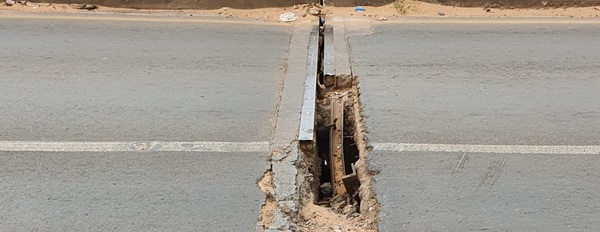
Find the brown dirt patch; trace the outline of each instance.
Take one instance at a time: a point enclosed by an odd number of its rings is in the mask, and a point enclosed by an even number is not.
[[[365,6],[365,12],[356,12],[353,7],[331,7],[327,6],[320,9],[322,13],[328,16],[334,16],[361,18],[381,19],[393,17],[442,17],[484,17],[500,18],[507,17],[525,17],[529,16],[542,17],[563,17],[586,18],[595,18],[600,17],[600,6],[590,7],[560,8],[528,9],[503,9],[493,8],[489,9],[478,7],[455,7],[414,1],[409,2],[410,7],[406,7],[403,13],[399,13],[394,4],[376,7]],[[61,12],[59,13],[106,12],[151,15],[163,15],[184,17],[203,16],[210,16],[226,18],[245,18],[266,21],[279,22],[279,16],[284,13],[288,12],[292,12],[299,18],[294,22],[305,22],[314,20],[318,17],[306,13],[311,6],[307,4],[284,8],[238,9],[224,8],[213,10],[142,10],[119,8],[99,7],[92,11],[76,9],[72,6],[67,4],[33,3],[26,5],[18,3],[12,6],[7,6],[0,3],[0,10],[5,10],[27,12]]]
[[[273,178],[273,172],[270,170],[269,170],[265,172],[262,178],[258,181],[258,185],[262,192],[269,193],[274,189]]]
[[[260,217],[259,219],[262,225],[265,229],[270,227],[274,222],[274,217],[273,213],[277,208],[278,207],[276,202],[275,201],[271,196],[267,196],[265,203],[261,206],[260,213]]]
[[[263,175],[263,176],[257,183],[261,191],[267,194],[266,195],[265,201],[260,209],[260,216],[259,220],[263,227],[264,228],[269,228],[274,222],[274,217],[273,213],[277,208],[278,206],[275,200],[271,194],[274,188],[273,178],[274,174],[271,170],[267,170]]]
[[[349,217],[335,213],[331,209],[313,204],[307,204],[301,208],[301,214],[305,222],[301,225],[302,231],[321,232],[340,231],[359,232],[357,231],[373,232],[377,231],[373,225],[376,222],[368,220],[364,217]]]

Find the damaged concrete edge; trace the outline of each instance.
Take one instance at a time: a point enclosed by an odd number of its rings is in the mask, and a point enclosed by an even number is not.
[[[298,171],[297,167],[300,157],[299,144],[297,139],[302,101],[306,61],[306,52],[312,25],[294,25],[291,29],[291,35],[284,77],[282,81],[279,103],[276,110],[276,120],[272,137],[271,154],[265,176],[270,175],[270,184],[271,188],[267,188],[265,201],[261,207],[261,214],[255,231],[285,231],[294,230],[298,215],[299,207],[299,195],[297,178],[302,178]]]
[[[284,78],[281,80],[279,104],[276,108],[273,136],[272,151],[267,169],[263,178],[258,184],[266,194],[265,202],[261,207],[260,219],[256,227],[256,231],[310,231],[314,229],[312,225],[319,226],[306,220],[308,215],[324,213],[328,219],[336,218],[332,224],[353,222],[349,224],[359,231],[366,229],[370,231],[376,231],[379,211],[378,203],[372,189],[374,184],[373,173],[369,167],[367,156],[371,150],[367,140],[362,107],[360,103],[360,94],[358,90],[358,81],[355,77],[350,78],[355,95],[351,118],[359,119],[354,130],[356,141],[360,151],[360,158],[357,164],[356,171],[362,184],[359,195],[362,200],[360,204],[361,214],[366,215],[359,221],[368,223],[358,227],[358,221],[346,218],[342,215],[331,215],[331,210],[324,208],[317,209],[313,207],[317,198],[319,184],[320,166],[315,141],[299,141],[297,136],[300,123],[302,103],[304,99],[304,80],[306,75],[307,55],[307,48],[310,40],[311,26],[299,26],[293,26],[291,35]],[[351,65],[350,53],[344,26],[340,28],[334,48],[328,48],[334,53],[341,52],[340,62],[335,62],[335,73],[343,72],[350,73]]]
[[[358,95],[356,96],[354,106],[354,118],[356,118],[356,129],[354,134],[360,157],[356,163],[356,169],[361,185],[359,190],[359,194],[361,201],[361,214],[365,215],[368,218],[374,218],[377,226],[379,223],[379,219],[380,205],[376,197],[376,191],[375,193],[376,183],[375,176],[379,173],[378,169],[373,162],[372,155],[373,147],[369,144],[366,117],[362,103],[360,87],[358,78],[357,80],[356,78],[353,87]]]
[[[378,165],[374,161],[372,153],[373,149],[368,140],[368,129],[367,116],[365,115],[360,88],[360,81],[355,77],[353,86],[358,94],[355,99],[354,110],[354,116],[357,120],[355,135],[355,140],[361,155],[357,163],[357,171],[359,175],[361,184],[360,199],[370,199],[361,203],[361,209],[366,209],[366,211],[360,213],[367,214],[372,213],[378,224],[379,219],[380,205],[376,197],[376,176],[380,169]],[[334,25],[334,46],[336,63],[335,64],[336,73],[347,73],[353,76],[355,75],[352,65],[352,61],[350,41],[350,36],[361,36],[372,35],[373,31],[370,25],[366,28],[359,29],[359,31],[349,32],[346,27],[344,18],[335,18],[328,21]]]

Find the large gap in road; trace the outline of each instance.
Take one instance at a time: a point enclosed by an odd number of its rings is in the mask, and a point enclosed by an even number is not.
[[[300,144],[303,159],[299,166],[299,172],[305,177],[300,186],[300,220],[299,227],[301,231],[377,231],[378,204],[372,189],[374,182],[372,176],[373,172],[368,169],[366,158],[371,150],[367,140],[363,114],[357,77],[347,75],[331,76],[325,75],[320,81],[317,95],[316,140],[312,142],[304,142]]]
[[[299,140],[293,141],[287,148],[275,147],[270,158],[270,166],[258,183],[259,187],[267,195],[264,203],[261,207],[261,212],[257,229],[268,231],[279,230],[305,231],[378,231],[378,218],[379,206],[372,189],[374,185],[373,172],[367,166],[367,157],[372,149],[368,144],[362,106],[360,100],[359,82],[357,77],[349,75],[333,75],[332,49],[331,44],[332,27],[325,27],[325,18],[319,17],[318,40],[316,30],[311,33],[307,65],[307,74]],[[297,193],[290,192],[292,186]]]

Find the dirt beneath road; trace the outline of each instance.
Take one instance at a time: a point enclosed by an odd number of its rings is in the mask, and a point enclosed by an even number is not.
[[[309,144],[301,144],[303,158],[298,168],[305,178],[300,184],[300,220],[297,224],[299,231],[330,231],[367,232],[378,231],[377,221],[379,205],[373,191],[374,183],[373,176],[375,172],[368,167],[367,158],[372,148],[368,145],[367,134],[362,105],[360,101],[360,91],[358,78],[350,75],[326,76],[319,83],[319,88],[317,92],[316,140]],[[354,173],[358,179],[356,186],[349,181],[342,181],[345,191],[335,190],[335,184],[337,180],[332,169],[345,174]],[[338,149],[343,149],[343,162],[347,164],[353,163],[351,171],[346,164],[340,169],[335,169],[333,160]],[[345,138],[343,142],[335,140],[335,136],[341,136]],[[340,113],[338,106],[344,108]],[[341,131],[341,135],[334,131]],[[338,99],[344,99],[341,103]]]
[[[277,208],[277,204],[271,193],[275,187],[273,183],[273,172],[269,170],[269,171],[265,172],[262,178],[258,180],[257,184],[261,190],[267,195],[265,201],[261,207],[259,219],[263,226],[267,228],[274,223],[273,211]]]
[[[364,11],[357,12],[353,7],[319,7],[308,5],[298,5],[286,8],[267,8],[247,10],[226,8],[214,10],[142,10],[119,8],[111,8],[99,6],[93,10],[86,10],[76,9],[76,5],[41,3],[17,3],[12,6],[1,5],[0,10],[5,10],[27,12],[59,12],[64,13],[87,12],[107,12],[152,15],[168,15],[184,17],[205,16],[213,16],[227,18],[245,18],[263,21],[280,21],[280,15],[287,12],[292,12],[298,18],[293,22],[303,22],[315,20],[316,16],[310,14],[310,11],[318,10],[322,14],[329,16],[337,16],[363,18],[369,18],[375,20],[385,20],[394,17],[482,17],[498,18],[535,16],[533,17],[562,17],[585,18],[600,18],[600,6],[592,7],[567,8],[523,9],[473,8],[446,6],[409,0],[405,0],[400,4],[393,4],[377,7],[364,6]]]

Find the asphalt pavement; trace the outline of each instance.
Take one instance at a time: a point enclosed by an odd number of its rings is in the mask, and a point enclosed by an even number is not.
[[[286,67],[289,60],[303,62],[302,51],[294,50],[294,59],[288,59],[290,45],[303,50],[303,37],[290,44],[291,27],[257,23],[247,20],[195,20],[133,16],[56,17],[33,15],[0,19],[0,208],[0,231],[253,231],[265,196],[256,185],[266,166],[276,118],[284,75],[302,73],[303,66]],[[349,36],[349,50],[336,45],[336,57],[348,56],[337,51],[349,51],[352,73],[359,76],[370,141],[376,147],[370,156],[372,167],[379,170],[375,190],[381,206],[380,231],[599,231],[600,157],[600,98],[598,73],[600,56],[599,24],[572,20],[560,21],[547,19],[507,20],[474,19],[442,20],[412,19],[380,23],[348,22],[336,35]],[[283,116],[294,116],[293,104],[282,109]]]
[[[290,27],[259,24],[251,21],[221,20],[193,21],[134,16],[130,17],[96,16],[92,20],[84,16],[56,18],[31,15],[17,18],[0,18],[0,140],[5,149],[0,155],[0,231],[251,231],[255,228],[260,208],[265,196],[255,184],[265,170],[268,150],[290,36]],[[132,142],[131,150],[112,143]],[[26,141],[26,148],[15,148],[16,141]],[[55,152],[64,148],[65,143],[71,144],[71,151]],[[176,145],[181,142],[190,142],[188,147]],[[168,145],[177,147],[162,151]]]
[[[548,19],[484,20],[479,19],[432,21],[418,19],[408,22],[375,23],[371,26],[347,24],[353,73],[359,76],[371,143],[376,146],[370,157],[373,167],[380,170],[375,191],[382,206],[380,226],[381,231],[592,231],[600,229],[596,219],[600,214],[600,171],[600,158],[595,152],[600,144],[600,97],[598,72],[600,68],[600,31],[597,23],[581,23],[577,21]],[[564,151],[550,153],[552,146],[565,146]]]

